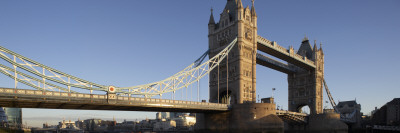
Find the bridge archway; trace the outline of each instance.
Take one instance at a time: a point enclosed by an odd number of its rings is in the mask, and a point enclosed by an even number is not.
[[[310,114],[310,110],[311,111],[309,106],[307,105],[300,105],[299,107],[298,105],[297,112],[301,113]]]
[[[228,93],[227,90],[224,91],[221,91],[220,96],[219,94],[219,99],[220,103],[227,104],[228,104],[234,103],[234,99],[236,98],[232,98],[235,96],[232,95],[232,91],[228,90]]]

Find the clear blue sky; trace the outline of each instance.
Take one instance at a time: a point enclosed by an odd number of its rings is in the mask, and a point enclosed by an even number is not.
[[[0,4],[0,45],[49,66],[84,79],[105,85],[128,86],[143,84],[160,80],[170,76],[184,68],[206,51],[208,47],[207,28],[210,12],[210,6],[214,8],[215,19],[219,21],[219,14],[225,6],[225,0],[199,0],[195,1],[173,0],[164,1],[146,0],[130,0],[108,1],[104,0],[66,1],[43,0],[33,1],[24,1],[2,0]],[[287,48],[292,44],[297,50],[305,34],[312,41],[317,40],[318,44],[322,41],[325,54],[325,77],[335,101],[356,100],[362,107],[362,112],[369,113],[375,106],[379,107],[396,97],[400,97],[399,79],[400,71],[399,55],[400,21],[400,2],[393,0],[380,1],[362,0],[347,1],[309,0],[276,1],[256,0],[255,7],[258,17],[258,34]],[[154,112],[87,111],[35,109],[23,109],[24,121],[33,126],[40,126],[45,120],[53,124],[63,119],[92,118],[111,119],[115,116],[120,121],[124,119],[131,120],[156,117]],[[271,88],[278,88],[275,92],[276,103],[287,110],[287,75],[261,66],[257,66],[257,93],[262,97],[267,97],[271,95]],[[13,80],[0,75],[0,87],[14,87]],[[207,83],[208,79],[204,79],[201,85],[201,99],[208,99]],[[250,0],[243,0],[244,5],[250,5]]]

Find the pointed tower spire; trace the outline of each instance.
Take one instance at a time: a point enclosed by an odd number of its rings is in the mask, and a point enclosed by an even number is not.
[[[305,36],[302,41],[303,42],[308,41],[309,40],[307,36],[305,34]]]
[[[211,13],[210,17],[209,24],[215,24],[214,18],[213,15],[213,8],[211,6]]]
[[[242,4],[241,0],[238,0],[237,2],[238,8],[243,8],[243,4]]]
[[[314,39],[314,44],[313,51],[317,51],[316,39],[315,41]]]
[[[320,42],[320,49],[319,49],[323,54],[322,46],[322,42]]]
[[[251,12],[252,16],[256,16],[256,14],[254,4],[254,0],[251,0],[252,2]]]

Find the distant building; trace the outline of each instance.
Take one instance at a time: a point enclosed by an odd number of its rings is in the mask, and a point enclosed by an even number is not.
[[[354,129],[357,128],[361,128],[362,117],[361,110],[361,105],[359,104],[354,100],[352,101],[340,101],[336,107],[340,113],[341,120],[345,122],[349,127],[350,128]]]
[[[145,131],[151,132],[153,130],[153,126],[155,122],[156,124],[156,120],[150,120],[146,118],[146,120],[143,120],[138,123],[136,129],[138,131],[147,132]]]
[[[178,118],[178,117],[186,115],[186,113],[176,112],[157,112],[156,114],[156,118],[157,120],[166,119],[171,119]]]
[[[1,127],[5,127],[6,124],[8,120],[7,121],[7,117],[3,108],[0,108],[0,120],[1,126],[0,124]]]
[[[67,121],[63,120],[62,122],[59,122],[58,129],[59,132],[64,133],[64,132],[67,133],[82,133],[85,132],[76,126],[76,122],[70,121],[72,120]]]
[[[178,117],[181,116],[185,115],[185,113],[175,112],[170,112],[170,119],[173,119]]]
[[[400,126],[400,98],[394,98],[393,100],[387,103],[379,109],[375,111],[374,112],[372,115],[372,122],[374,125],[391,126]]]
[[[273,97],[269,97],[267,98],[263,98],[261,99],[261,103],[274,103],[274,98]]]
[[[157,112],[156,115],[156,119],[160,120],[163,119],[170,119],[171,117],[171,113],[169,112]]]
[[[86,131],[95,131],[96,128],[100,127],[101,123],[102,120],[100,119],[88,119],[83,121],[84,125],[83,123],[83,128],[81,129],[84,129]]]
[[[112,131],[117,132],[131,132],[136,131],[135,128],[138,123],[138,122],[133,121],[129,121],[123,120],[125,121],[121,123],[117,123],[115,127],[114,125],[114,130]]]
[[[10,127],[14,127],[21,128],[22,124],[22,109],[20,108],[10,108],[7,107],[3,108],[5,113],[7,117],[8,124]]]
[[[176,127],[176,122],[173,120],[161,119],[161,120],[155,123],[154,122],[153,131],[173,131]]]
[[[196,122],[196,117],[186,115],[182,115],[182,116],[177,117],[171,120],[174,120],[176,123],[176,128],[178,129],[182,129],[191,130],[195,124]]]

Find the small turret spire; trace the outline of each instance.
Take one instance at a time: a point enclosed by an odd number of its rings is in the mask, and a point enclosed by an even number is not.
[[[238,0],[237,3],[238,8],[243,8],[243,6],[241,0]]]
[[[316,40],[314,40],[314,44],[313,51],[316,52],[317,50]]]
[[[251,0],[252,4],[251,11],[252,16],[256,16],[256,14],[254,4],[254,0]]]
[[[320,48],[322,48],[322,42],[320,42]]]
[[[302,42],[307,41],[309,40],[307,36],[305,34],[305,36],[302,41]]]
[[[319,50],[323,53],[322,46],[322,42],[320,42],[320,46]]]
[[[211,6],[211,11],[210,9],[211,13],[209,23],[210,24],[215,24],[214,18],[213,15],[213,8]]]

